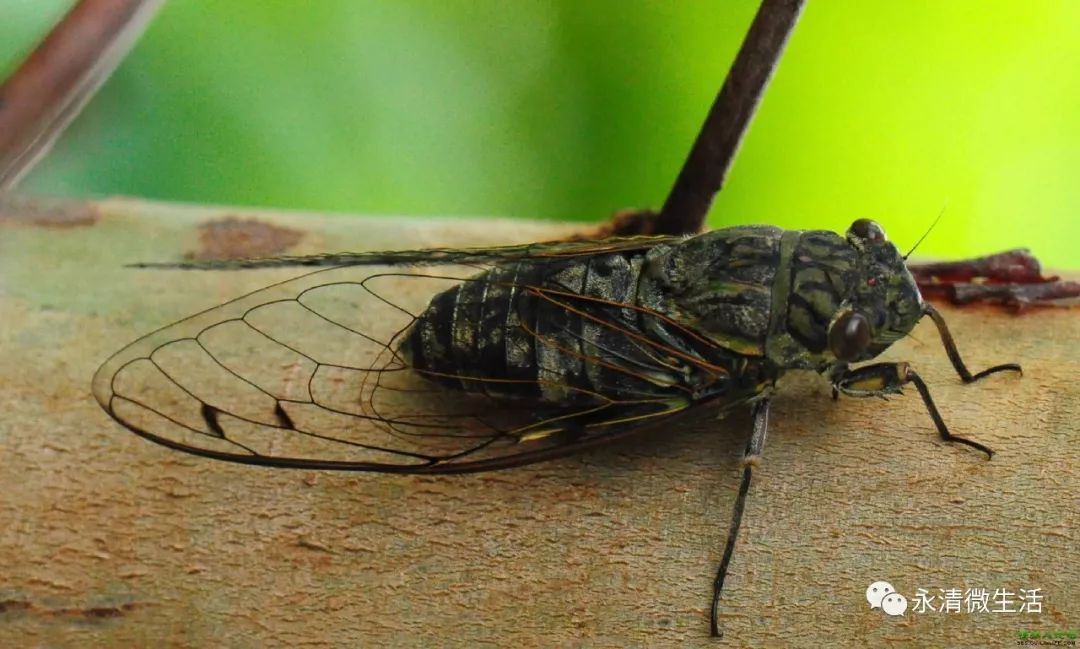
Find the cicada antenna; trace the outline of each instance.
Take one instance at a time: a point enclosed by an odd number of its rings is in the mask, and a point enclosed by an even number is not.
[[[926,238],[942,218],[948,206],[948,202],[946,202],[937,216],[922,236],[917,241],[907,253],[901,257],[905,262],[911,254],[915,252],[918,247]]]

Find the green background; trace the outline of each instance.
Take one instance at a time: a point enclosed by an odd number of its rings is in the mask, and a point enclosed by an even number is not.
[[[23,186],[28,191],[77,196],[125,194],[161,199],[384,214],[491,215],[598,222],[619,208],[661,204],[758,5],[748,0],[619,2],[606,0],[306,1],[170,0],[120,69]],[[856,217],[877,218],[901,247],[910,246],[944,208],[944,217],[919,252],[953,258],[1027,245],[1051,268],[1080,268],[1080,222],[1080,3],[1069,0],[1021,2],[810,0],[711,217],[711,226],[762,221],[788,227],[843,229]],[[58,0],[0,0],[0,67],[12,68],[72,3]]]

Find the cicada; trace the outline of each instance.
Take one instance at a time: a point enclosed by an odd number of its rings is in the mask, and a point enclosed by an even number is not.
[[[109,415],[138,435],[171,448],[215,459],[273,467],[420,474],[447,474],[494,470],[545,460],[614,441],[700,410],[752,409],[754,422],[724,557],[715,580],[711,629],[718,635],[717,606],[734,545],[753,466],[764,446],[769,401],[778,379],[787,371],[804,370],[824,375],[837,394],[861,397],[895,394],[909,384],[916,388],[941,438],[991,454],[989,447],[950,433],[922,379],[907,362],[868,363],[928,316],[935,322],[951,362],[965,383],[1020,366],[1005,363],[972,375],[965,366],[942,317],[922,298],[901,254],[875,222],[858,219],[843,236],[830,231],[796,231],[761,225],[726,228],[691,237],[634,237],[485,248],[356,253],[224,262],[143,265],[195,269],[233,269],[296,266],[316,269],[179,321],[137,340],[104,363],[93,378],[93,394]]]

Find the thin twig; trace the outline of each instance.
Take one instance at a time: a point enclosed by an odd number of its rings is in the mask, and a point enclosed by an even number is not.
[[[996,303],[1017,312],[1029,307],[1047,305],[1071,305],[1080,299],[1080,282],[1062,280],[1056,276],[1043,277],[1040,262],[1025,249],[1015,249],[1000,253],[961,261],[909,264],[908,268],[915,279],[924,297],[934,299],[943,299],[957,305],[980,303]]]
[[[1043,277],[1041,273],[1041,264],[1028,250],[1020,248],[986,256],[958,261],[914,263],[908,265],[908,269],[918,281],[961,282],[978,279],[995,283],[1023,282],[1032,283],[1040,283],[1054,281],[1057,277]]]
[[[1016,312],[1038,306],[1072,306],[1077,304],[1080,299],[1080,282],[1061,280],[1054,280],[1049,282],[1039,283],[993,284],[959,283],[933,285],[929,287],[920,287],[925,297],[940,297],[955,305],[963,305],[975,303],[997,304]]]
[[[80,0],[28,57],[0,87],[0,191],[10,190],[17,182],[49,149],[56,139],[117,66],[165,0]]]
[[[804,0],[763,0],[737,56],[653,228],[654,234],[691,234],[701,231],[713,199],[722,186],[744,135],[804,5]]]

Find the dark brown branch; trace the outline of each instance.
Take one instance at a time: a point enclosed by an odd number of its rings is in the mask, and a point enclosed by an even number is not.
[[[938,294],[953,304],[960,305],[975,303],[987,303],[998,304],[1008,309],[1018,312],[1034,306],[1075,305],[1080,298],[1080,283],[1060,279],[1045,283],[991,284],[961,283],[933,286],[933,294]]]
[[[787,41],[796,24],[805,0],[763,0],[737,56],[653,228],[654,234],[687,234],[700,232],[714,197],[721,188],[762,95],[775,69]]]
[[[1075,303],[1080,297],[1080,283],[1061,280],[1055,276],[1042,276],[1040,262],[1025,249],[1016,249],[982,257],[952,262],[910,264],[909,268],[924,296],[931,299],[943,299],[958,305],[976,303],[996,303],[1017,312],[1031,306]]]
[[[999,283],[1006,282],[1052,282],[1056,277],[1047,278],[1041,275],[1041,263],[1026,249],[1015,249],[992,255],[958,261],[911,264],[907,267],[919,281],[962,282],[978,278],[982,280]]]
[[[80,0],[75,6],[0,87],[0,191],[9,190],[48,150],[59,135],[117,66],[164,0]]]

